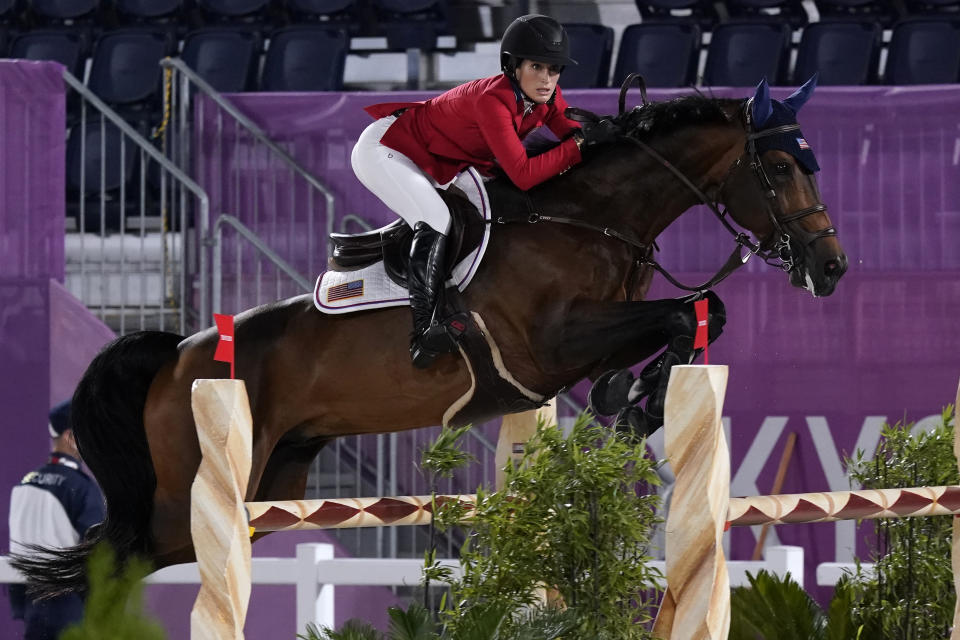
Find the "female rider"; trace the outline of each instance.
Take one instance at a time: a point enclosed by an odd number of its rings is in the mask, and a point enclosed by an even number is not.
[[[556,20],[542,15],[525,15],[512,22],[502,36],[500,57],[502,74],[465,83],[425,102],[376,104],[365,109],[377,120],[363,131],[352,153],[352,167],[360,182],[410,225],[414,232],[407,279],[413,322],[410,350],[414,367],[427,368],[439,354],[456,349],[443,324],[433,321],[437,293],[445,276],[445,251],[450,222],[448,207],[435,190],[447,188],[461,171],[471,165],[487,176],[496,165],[520,189],[527,190],[581,162],[581,146],[611,139],[609,130],[581,126],[563,116],[567,105],[556,82],[565,65],[572,64],[566,32]],[[546,126],[563,142],[538,156],[528,157],[521,139],[541,124]]]

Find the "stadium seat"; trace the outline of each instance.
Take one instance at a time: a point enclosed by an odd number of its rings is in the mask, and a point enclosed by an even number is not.
[[[169,36],[161,32],[128,29],[110,32],[100,37],[95,45],[88,84],[89,88],[107,103],[124,113],[125,117],[137,111],[148,111],[159,107],[159,102],[162,72],[159,64],[162,58],[171,53],[171,42]]]
[[[191,32],[185,37],[181,58],[186,64],[215,89],[220,92],[239,92],[252,90],[255,84],[261,45],[259,38],[251,32],[212,27]]]
[[[346,55],[349,47],[349,40],[345,31],[336,27],[317,26],[288,27],[273,33],[265,58],[260,87],[262,91],[333,91],[342,89]]]
[[[798,51],[794,75],[794,84],[804,82],[815,73],[819,72],[818,85],[865,85],[875,81],[881,43],[881,30],[878,23],[863,23],[851,21],[823,21],[808,25],[804,30]]]
[[[101,228],[101,187],[106,197],[106,216],[105,227],[110,230],[119,230],[124,203],[119,202],[119,192],[122,184],[132,189],[134,171],[140,154],[134,144],[128,139],[124,145],[122,132],[113,124],[98,117],[87,120],[85,128],[78,124],[71,128],[67,141],[66,160],[67,214],[76,218],[79,229],[81,204],[83,200],[85,231],[98,232]],[[129,191],[127,201],[131,201]]]
[[[100,0],[30,0],[30,11],[43,23],[92,18],[100,7]]]
[[[184,7],[184,0],[114,0],[118,16],[127,24],[147,24],[156,25],[165,24],[182,29],[184,24],[184,18],[182,14]]]
[[[225,18],[237,18],[260,13],[266,10],[271,0],[197,0],[198,6],[208,14],[216,17]]]
[[[289,10],[299,15],[315,18],[319,20],[334,20],[348,16],[357,9],[358,0],[288,0],[287,5]]]
[[[731,18],[737,20],[755,20],[779,22],[787,22],[794,28],[801,27],[808,22],[807,14],[799,0],[729,0],[727,7]]]
[[[282,24],[283,18],[279,10],[282,9],[282,3],[277,0],[194,0],[199,8],[206,26],[223,25],[229,25],[233,28],[242,28],[263,34]]]
[[[0,25],[6,25],[15,22],[22,7],[20,0],[0,0]]]
[[[644,23],[668,21],[677,21],[698,24],[702,29],[707,30],[718,22],[720,18],[716,10],[714,3],[709,0],[635,0],[637,6]]]
[[[567,88],[595,88],[606,87],[609,75],[614,33],[612,28],[597,24],[569,23],[564,25],[570,44],[570,56],[579,63],[567,66],[562,75],[562,87]]]
[[[910,16],[936,17],[953,20],[960,20],[960,0],[906,0],[905,5],[907,12]]]
[[[31,60],[51,60],[63,64],[70,73],[82,80],[84,68],[84,45],[80,34],[64,30],[36,30],[21,35],[14,40],[10,47],[10,57]]]
[[[445,0],[371,0],[382,33],[387,39],[387,47],[392,50],[401,50],[412,49],[431,50],[435,49],[437,36],[447,31],[447,9]]]
[[[951,84],[960,81],[960,28],[956,23],[942,20],[918,20],[906,21],[898,24],[894,27],[886,61],[885,83],[892,85],[931,84]]]
[[[719,25],[714,29],[708,49],[703,81],[707,86],[731,86],[744,87],[755,86],[765,77],[770,84],[781,84],[788,66],[791,33],[788,25],[783,23],[730,22]]]
[[[863,22],[879,22],[884,28],[889,26],[898,18],[898,12],[891,0],[815,0],[815,4],[821,20],[835,20],[852,19]]]
[[[631,25],[626,28],[622,36],[614,72],[613,85],[618,87],[630,73],[640,73],[649,87],[680,87],[694,84],[699,56],[701,36],[699,27],[695,23],[669,22],[655,22]]]

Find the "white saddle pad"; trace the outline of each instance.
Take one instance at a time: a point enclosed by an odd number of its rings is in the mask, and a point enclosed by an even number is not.
[[[387,274],[381,260],[371,265],[354,271],[326,271],[318,277],[314,295],[315,306],[322,312],[329,314],[341,314],[355,311],[409,305],[408,290],[396,284]],[[479,173],[472,166],[459,175],[452,185],[462,190],[486,220],[491,220],[491,211],[486,191]],[[454,267],[448,282],[456,284],[460,291],[464,290],[472,279],[481,261],[489,242],[490,224],[485,224],[481,241],[477,247]]]

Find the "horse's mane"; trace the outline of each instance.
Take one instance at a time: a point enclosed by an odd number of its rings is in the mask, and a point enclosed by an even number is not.
[[[688,95],[665,101],[647,103],[625,112],[614,119],[624,133],[645,141],[675,132],[680,129],[695,125],[725,124],[731,120],[725,108],[732,104],[742,102],[738,100],[710,98],[702,95]]]

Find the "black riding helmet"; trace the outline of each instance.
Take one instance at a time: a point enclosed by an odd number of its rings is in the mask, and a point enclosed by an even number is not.
[[[500,57],[502,70],[512,74],[521,59],[529,59],[550,64],[566,65],[578,63],[569,56],[569,43],[567,35],[561,24],[546,15],[533,14],[518,17],[506,29],[501,40]]]

